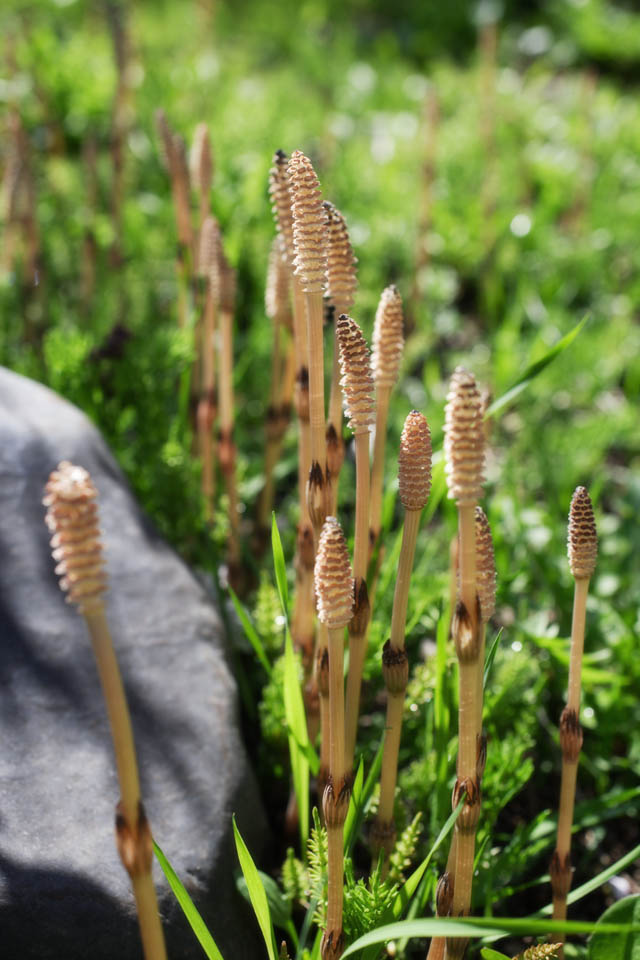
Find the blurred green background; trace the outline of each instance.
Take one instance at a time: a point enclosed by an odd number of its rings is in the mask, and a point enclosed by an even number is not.
[[[574,343],[493,419],[486,505],[496,544],[499,584],[497,627],[504,627],[488,704],[491,739],[486,786],[487,838],[477,891],[478,904],[490,911],[524,883],[537,882],[526,903],[545,902],[549,839],[536,847],[531,832],[542,807],[556,806],[559,763],[556,726],[565,691],[572,588],[566,557],[566,516],[573,488],[584,483],[595,501],[601,553],[589,603],[584,710],[585,739],[578,800],[588,804],[575,855],[580,883],[637,842],[640,733],[638,630],[640,471],[640,272],[640,16],[633,3],[575,0],[544,3],[282,2],[4,2],[0,17],[3,42],[0,94],[3,234],[0,256],[0,362],[46,383],[83,408],[103,430],[147,511],[185,558],[215,576],[223,555],[226,526],[223,497],[213,530],[204,522],[198,470],[174,387],[192,360],[193,344],[176,323],[175,222],[153,117],[159,107],[189,143],[197,122],[208,123],[216,162],[211,205],[222,226],[225,249],[239,276],[234,376],[238,410],[236,435],[246,561],[254,583],[264,580],[255,611],[267,634],[274,629],[265,577],[250,548],[252,510],[260,488],[272,333],[263,306],[267,254],[274,231],[266,189],[273,151],[301,149],[312,158],[326,196],[344,212],[359,261],[360,286],[354,312],[369,337],[380,292],[389,281],[399,284],[410,326],[401,382],[393,395],[389,442],[387,518],[396,530],[394,451],[405,414],[414,406],[425,412],[438,445],[448,376],[461,361],[498,397],[584,317],[588,320]],[[449,539],[455,527],[455,512],[443,499],[419,546],[408,643],[416,660],[430,650],[446,588]],[[449,782],[434,801],[431,785],[437,773],[429,656],[416,672],[408,723],[424,750],[418,759],[407,743],[401,784],[407,792],[405,816],[431,803],[430,838],[447,813]],[[366,736],[373,747],[382,733],[376,670],[390,612],[393,569],[389,559],[372,632]],[[278,472],[278,516],[288,559],[294,554],[296,447],[292,428]],[[277,690],[266,690],[265,741],[275,752],[284,745]],[[347,527],[351,524],[353,467],[348,461],[341,488]],[[263,682],[243,652],[237,661],[248,685]],[[597,916],[610,892],[583,904],[586,916]],[[625,875],[629,890],[637,889],[638,872]]]

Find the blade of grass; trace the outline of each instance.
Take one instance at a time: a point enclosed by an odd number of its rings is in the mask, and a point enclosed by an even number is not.
[[[274,511],[272,515],[272,529],[271,531],[274,568],[277,587],[284,615],[288,623],[289,622],[288,609],[289,605],[288,596],[288,589],[284,556],[281,540]]]
[[[227,588],[237,615],[243,627],[244,631],[258,658],[269,678],[272,678],[272,668],[267,656],[261,640],[251,621],[247,612],[230,585]]]
[[[581,886],[570,892],[567,899],[569,904],[574,903],[581,899],[600,887],[619,871],[635,860],[640,856],[640,844],[617,861]],[[552,905],[548,905],[540,911],[540,915],[550,915],[553,911]]]
[[[154,852],[166,878],[195,935],[209,960],[224,960],[207,927],[189,895],[165,854],[154,839],[153,844]]]
[[[301,851],[305,852],[309,831],[309,762],[308,753],[309,743],[304,703],[301,690],[297,661],[294,652],[290,633],[287,628],[285,644],[284,681],[284,696],[285,716],[289,731],[288,737],[293,783],[298,808]]]
[[[590,318],[586,315],[578,324],[555,344],[539,359],[529,364],[519,379],[501,396],[490,405],[485,414],[485,419],[493,416],[511,402],[557,357],[570,346]]]
[[[503,631],[503,628],[501,628],[494,639],[486,657],[483,679],[483,689],[486,689],[491,670]]]
[[[236,848],[242,872],[247,884],[248,894],[267,948],[269,960],[278,960],[278,952],[276,945],[275,936],[270,914],[267,896],[258,871],[246,845],[238,829],[234,815],[232,819]]]
[[[425,937],[482,937],[489,936],[498,937],[509,934],[528,935],[561,933],[588,934],[597,929],[603,933],[629,933],[640,931],[640,925],[626,924],[606,924],[607,929],[601,924],[582,922],[505,918],[467,917],[463,918],[437,918],[401,921],[383,926],[366,934],[359,938],[344,951],[343,959],[368,946],[402,938]]]
[[[364,782],[364,763],[362,758],[360,758],[351,793],[348,810],[344,826],[344,850],[346,854],[350,849],[352,840],[356,825],[356,819],[361,806],[363,784]]]
[[[350,855],[364,817],[365,810],[379,777],[382,760],[382,751],[383,745],[381,741],[375,756],[373,763],[370,769],[361,791],[360,801],[354,808],[355,812],[353,820],[349,824],[349,830],[345,829],[345,855]],[[363,762],[361,760],[358,769],[358,773]]]

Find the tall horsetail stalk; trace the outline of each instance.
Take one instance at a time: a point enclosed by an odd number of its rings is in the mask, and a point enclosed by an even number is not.
[[[152,832],[143,807],[131,722],[121,677],[106,618],[103,597],[106,587],[95,487],[87,471],[64,460],[51,475],[45,489],[46,523],[52,535],[51,546],[61,587],[67,594],[67,601],[73,603],[84,617],[90,635],[109,718],[121,794],[116,810],[116,844],[120,858],[129,875],[136,903],[145,960],[166,960],[166,952],[152,877]]]
[[[294,355],[296,367],[294,401],[298,422],[298,473],[299,519],[295,561],[296,587],[291,629],[293,644],[301,652],[308,672],[313,659],[314,629],[313,567],[314,557],[313,534],[307,504],[306,485],[311,463],[309,409],[309,383],[307,333],[304,294],[301,280],[294,272],[295,251],[294,247],[292,207],[288,171],[288,156],[279,149],[275,154],[269,176],[269,190],[276,227],[281,238],[293,292],[293,315]],[[310,706],[316,701],[314,697],[306,703],[308,720]]]
[[[356,266],[357,260],[354,256],[345,219],[338,209],[332,204],[325,200],[324,205],[327,217],[328,236],[327,249],[327,293],[333,308],[334,320],[336,324],[342,314],[349,314],[354,303],[357,286]],[[327,466],[331,481],[332,502],[331,507],[332,514],[336,514],[337,510],[339,476],[344,458],[344,445],[342,425],[342,398],[339,381],[340,374],[338,338],[334,330],[333,345],[333,365],[326,434],[327,450]]]
[[[452,632],[459,664],[459,728],[457,774],[452,800],[454,810],[464,796],[464,803],[456,822],[452,848],[455,844],[455,860],[448,863],[448,883],[451,899],[451,912],[454,917],[468,914],[470,906],[476,831],[480,800],[477,774],[480,739],[478,700],[478,675],[484,669],[480,659],[480,623],[476,565],[476,531],[475,508],[482,491],[484,463],[484,436],[480,396],[474,376],[459,366],[452,375],[445,413],[445,471],[450,498],[457,502],[458,516],[460,589],[452,625]],[[445,957],[449,960],[458,960],[464,953],[466,941],[459,939],[448,939],[445,945]]]
[[[328,677],[330,714],[329,727],[329,774],[322,799],[328,842],[328,889],[327,922],[322,941],[322,960],[333,960],[340,957],[344,948],[342,925],[343,891],[343,830],[349,803],[351,788],[350,766],[345,756],[344,741],[344,687],[343,683],[344,629],[351,619],[353,610],[353,580],[347,547],[340,525],[335,517],[328,517],[322,528],[315,563],[314,578],[319,620],[328,631]]]
[[[356,466],[356,505],[353,563],[354,585],[354,615],[349,624],[349,669],[347,678],[345,739],[347,764],[353,765],[359,712],[361,684],[365,657],[370,610],[366,580],[368,556],[369,489],[370,485],[369,440],[370,427],[375,418],[373,393],[374,387],[368,346],[359,326],[352,318],[341,314],[336,325],[336,335],[339,347],[339,356],[345,411],[349,419],[348,424],[354,435]]]
[[[307,485],[307,502],[316,545],[330,506],[330,481],[326,467],[323,326],[323,296],[327,265],[327,227],[318,178],[309,159],[300,151],[294,151],[288,163],[288,170],[292,205],[293,237],[295,254],[294,269],[302,284],[306,305],[309,384],[309,409],[311,436],[311,463]]]
[[[236,480],[236,451],[234,439],[233,342],[233,327],[236,287],[236,278],[235,271],[228,262],[220,247],[219,271],[220,337],[219,395],[220,420],[219,425],[218,458],[225,481],[228,498],[229,526],[228,545],[228,561],[229,577],[232,582],[236,582],[240,574],[240,553],[238,499]]]
[[[199,123],[196,127],[189,156],[189,165],[190,179],[198,197],[198,222],[200,231],[209,213],[210,195],[213,178],[213,159],[208,128],[206,123]]]
[[[570,848],[578,762],[583,740],[582,729],[579,720],[582,659],[583,655],[587,599],[589,583],[595,569],[597,554],[597,534],[592,504],[586,488],[581,486],[574,491],[570,507],[568,531],[568,554],[570,569],[575,581],[567,703],[560,718],[560,741],[563,757],[556,847],[550,865],[550,871],[553,895],[553,920],[565,920],[567,913],[567,898],[571,885]]]
[[[207,216],[201,226],[198,262],[198,270],[204,291],[203,318],[201,324],[201,371],[200,394],[197,415],[198,450],[202,463],[202,491],[205,503],[205,513],[208,521],[213,521],[215,490],[215,449],[213,441],[213,426],[216,414],[215,371],[215,322],[219,298],[219,285],[218,274],[221,248],[219,227],[214,217]]]
[[[193,233],[190,215],[189,192],[189,173],[187,164],[185,143],[182,138],[172,132],[163,110],[157,110],[155,116],[156,124],[162,143],[164,160],[169,173],[177,232],[176,269],[178,281],[178,323],[181,328],[186,328],[188,320],[189,285],[193,254]]]
[[[285,257],[282,237],[277,233],[270,252],[265,295],[265,312],[273,325],[273,339],[271,383],[266,422],[266,441],[264,470],[265,480],[258,500],[257,523],[259,533],[262,540],[267,535],[274,498],[274,469],[279,459],[282,441],[288,423],[293,381],[295,370],[292,353],[289,347],[289,332],[292,326],[289,298],[290,286],[290,274]]]
[[[373,336],[372,366],[376,392],[376,413],[375,434],[371,480],[369,535],[371,552],[374,548],[380,535],[382,512],[382,492],[383,486],[387,420],[391,391],[397,381],[404,347],[403,327],[404,320],[401,296],[396,286],[392,284],[383,291],[376,313]]]
[[[398,460],[400,499],[406,511],[402,543],[397,573],[392,614],[391,634],[383,648],[382,669],[387,695],[387,705],[378,812],[371,833],[374,856],[382,848],[387,860],[395,844],[396,833],[393,813],[404,700],[408,677],[408,662],[405,644],[405,634],[409,586],[421,513],[427,501],[431,486],[431,437],[426,418],[417,411],[412,411],[406,419],[401,437]]]

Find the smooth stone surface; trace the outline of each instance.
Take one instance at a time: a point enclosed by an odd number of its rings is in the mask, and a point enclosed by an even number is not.
[[[250,850],[258,857],[266,832],[265,818],[238,729],[236,686],[225,653],[223,633],[217,612],[194,576],[145,519],[103,439],[80,411],[44,387],[0,367],[0,728],[0,953],[5,958],[125,959],[142,957],[129,880],[117,857],[113,831],[114,809],[119,793],[104,704],[84,620],[64,599],[55,575],[41,501],[48,475],[63,458],[88,468],[97,487],[108,577],[107,614],[131,709],[146,809],[155,836],[194,899],[225,958],[254,958],[264,951],[251,910],[235,890],[232,872],[238,868],[230,823],[233,811]],[[157,864],[153,863],[170,958],[204,957]]]

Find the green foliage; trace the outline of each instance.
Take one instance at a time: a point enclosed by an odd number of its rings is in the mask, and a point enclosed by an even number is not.
[[[352,861],[348,857],[345,861],[345,879],[343,913],[343,928],[347,942],[355,939],[379,925],[391,907],[398,888],[396,883],[382,877],[382,860],[380,859],[367,878],[355,879]]]
[[[233,828],[237,854],[244,879],[246,883],[248,896],[254,911],[267,948],[269,960],[276,960],[277,954],[273,924],[269,902],[263,881],[237,827],[234,815],[233,820]]]
[[[589,943],[588,960],[618,960],[622,958],[626,960],[638,960],[640,956],[640,895],[625,898],[607,909],[602,916]],[[625,933],[600,933],[598,927],[613,923],[634,925],[635,930]]]
[[[307,856],[309,884],[309,889],[308,893],[311,903],[315,903],[314,919],[322,929],[326,924],[327,893],[328,848],[327,831],[321,824],[318,810],[314,807],[312,811],[313,826],[311,829],[308,843]]]
[[[415,859],[418,841],[422,831],[421,821],[423,813],[419,811],[398,837],[393,851],[390,856],[388,879],[392,882],[398,884],[406,880],[405,872],[412,866]]]
[[[267,571],[261,570],[260,579],[253,611],[253,616],[258,634],[262,640],[266,651],[271,657],[281,652],[283,637],[283,617],[278,594]]]

